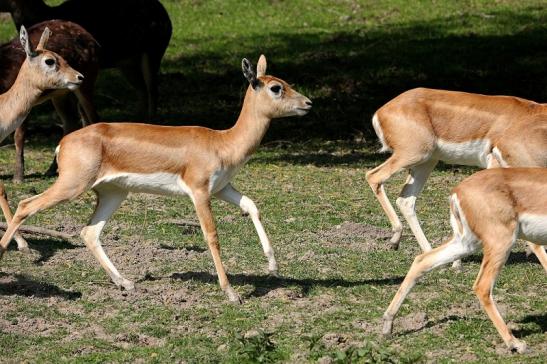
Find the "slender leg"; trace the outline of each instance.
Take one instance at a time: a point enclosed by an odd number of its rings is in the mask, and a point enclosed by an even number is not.
[[[274,252],[260,219],[259,212],[254,202],[246,196],[244,196],[229,183],[225,188],[218,192],[215,196],[225,201],[240,207],[244,212],[249,214],[255,227],[256,231],[258,235],[265,255],[268,260],[268,270],[270,274],[277,275],[278,268],[276,260],[274,256]]]
[[[141,68],[143,77],[146,87],[148,104],[148,108],[147,110],[149,119],[153,118],[156,114],[158,93],[157,81],[157,77],[158,70],[151,64],[151,60],[149,54],[143,53],[141,60]]]
[[[193,192],[193,200],[203,233],[210,250],[218,277],[220,286],[231,302],[239,303],[243,302],[240,297],[230,285],[228,279],[221,261],[220,252],[220,246],[218,241],[218,237],[215,224],[210,205],[210,195],[205,189],[203,190],[198,190]]]
[[[80,169],[68,172],[64,175],[61,175],[53,185],[43,193],[24,200],[20,202],[16,211],[8,226],[8,228],[0,241],[0,258],[6,250],[10,242],[20,225],[29,217],[40,211],[56,205],[61,202],[75,198],[86,190],[88,181],[82,178],[85,172],[86,167],[83,162]]]
[[[70,94],[63,94],[52,99],[52,102],[59,117],[61,121],[63,130],[63,135],[66,135],[80,128],[80,124],[77,110],[74,104],[73,99]],[[53,160],[45,173],[46,176],[56,176],[58,167],[56,159],[54,156]]]
[[[431,251],[431,246],[426,237],[421,227],[415,211],[415,205],[417,197],[421,193],[426,182],[432,170],[434,169],[438,162],[437,160],[429,160],[422,164],[415,166],[410,169],[410,173],[399,197],[396,202],[401,212],[405,218],[417,240],[423,252]]]
[[[428,252],[426,252],[416,257],[404,280],[383,316],[384,322],[382,334],[386,336],[390,335],[392,331],[393,320],[400,308],[404,300],[416,283],[419,278],[426,272],[437,267],[454,261],[472,253],[477,247],[476,245],[462,244],[461,240],[457,237],[453,237],[452,239],[440,246]]]
[[[113,187],[109,187],[96,190],[98,201],[94,213],[87,226],[83,228],[80,235],[88,248],[93,254],[103,268],[117,286],[122,287],[127,290],[134,290],[134,283],[126,279],[121,275],[103,250],[100,240],[100,235],[106,223],[124,200],[127,195],[127,191]]]
[[[366,178],[377,199],[382,207],[392,226],[393,236],[390,241],[392,248],[396,250],[398,248],[402,233],[403,226],[388,198],[384,188],[384,182],[401,169],[404,168],[404,163],[402,163],[394,155],[379,166],[371,170],[366,173]]]
[[[3,183],[0,183],[0,207],[5,217],[8,226],[11,222],[13,217],[8,203],[7,196]],[[18,246],[18,250],[23,251],[29,251],[28,243],[26,241],[19,233],[15,233],[14,238],[16,241]],[[1,252],[0,255],[1,257]]]
[[[15,170],[13,178],[13,183],[19,183],[23,182],[24,176],[24,140],[26,128],[26,124],[23,123],[15,130],[14,137],[16,156]]]
[[[511,248],[515,240],[514,236],[507,236],[502,239],[498,237],[494,238],[484,239],[483,243],[484,247],[484,255],[481,267],[473,288],[483,308],[486,312],[509,349],[522,353],[526,351],[526,343],[514,337],[500,314],[492,296],[493,289],[495,281],[507,259]]]
[[[541,264],[547,273],[547,254],[544,246],[542,246],[529,242],[527,242],[527,246],[537,257]]]

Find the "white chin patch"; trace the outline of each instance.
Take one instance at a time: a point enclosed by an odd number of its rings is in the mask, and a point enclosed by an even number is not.
[[[79,85],[80,84],[69,83],[67,87],[68,89],[72,91],[78,89]]]

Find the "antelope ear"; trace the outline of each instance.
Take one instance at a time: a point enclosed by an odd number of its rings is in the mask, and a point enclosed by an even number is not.
[[[255,90],[257,89],[260,83],[260,81],[258,80],[254,71],[251,63],[248,59],[244,58],[242,61],[242,68],[243,74],[244,76]]]
[[[46,49],[49,38],[52,33],[48,27],[45,27],[45,28],[42,34],[38,45],[36,48],[36,50],[42,50]]]
[[[262,54],[259,59],[257,66],[257,77],[261,77],[266,75],[266,71],[267,67],[266,57]]]
[[[30,42],[26,28],[23,26],[21,26],[20,31],[20,42],[28,58],[35,56],[35,52],[31,50],[31,47]]]

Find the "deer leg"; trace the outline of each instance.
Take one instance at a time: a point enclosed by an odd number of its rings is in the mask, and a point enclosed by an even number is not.
[[[159,67],[155,67],[152,62],[148,53],[143,53],[141,60],[141,69],[143,77],[146,87],[147,94],[148,118],[150,119],[154,117],[156,113],[157,108],[158,90],[157,80],[158,76]]]
[[[124,201],[127,195],[127,191],[112,187],[114,188],[104,188],[96,190],[98,201],[94,212],[87,226],[83,228],[80,235],[88,248],[93,254],[97,260],[110,277],[116,286],[122,287],[126,290],[134,290],[134,283],[126,279],[121,275],[105,253],[100,241],[100,236],[105,225],[115,211],[119,208],[120,204]]]
[[[220,252],[220,247],[215,224],[211,209],[209,193],[205,191],[196,191],[193,195],[193,200],[200,224],[205,238],[208,244],[213,260],[221,288],[225,293],[230,301],[236,303],[241,303],[242,301],[240,297],[230,285],[228,279],[221,261]]]
[[[228,185],[218,192],[215,196],[225,201],[240,207],[243,212],[248,213],[251,218],[263,249],[265,255],[268,260],[268,270],[270,274],[277,275],[278,268],[273,249],[267,235],[261,222],[259,212],[254,202],[248,197],[243,195],[230,184]]]
[[[149,104],[148,106],[149,95],[147,89],[146,81],[145,81],[142,70],[142,55],[138,55],[138,59],[136,58],[123,62],[119,67],[125,77],[132,86],[136,90],[138,98],[138,105],[139,115],[144,118],[148,119],[149,115],[148,114]]]
[[[15,130],[14,137],[16,156],[15,170],[13,178],[13,183],[19,183],[23,182],[24,178],[24,142],[26,127],[25,123],[23,123]]]
[[[488,238],[483,240],[484,254],[481,267],[473,288],[483,308],[493,323],[495,327],[509,349],[521,353],[526,352],[526,343],[515,338],[507,326],[498,309],[493,299],[492,294],[495,281],[507,259],[511,248],[515,241],[515,236],[509,232],[503,236]]]
[[[93,90],[88,90],[87,88],[83,89],[81,87],[74,92],[78,100],[78,102],[82,109],[80,113],[83,117],[82,118],[82,125],[85,126],[95,123],[99,120],[99,115],[98,115],[94,104],[92,98]]]
[[[0,182],[0,208],[1,208],[5,218],[8,225],[8,227],[11,222],[13,217],[8,203],[7,196],[3,183]],[[14,238],[16,241],[18,246],[18,250],[23,251],[29,251],[29,247],[26,241],[19,233],[15,233]]]
[[[393,320],[400,308],[404,300],[416,283],[419,278],[425,273],[437,267],[454,261],[470,254],[478,248],[476,244],[463,243],[460,237],[454,236],[449,241],[438,247],[430,251],[423,253],[416,257],[404,280],[383,316],[384,323],[382,332],[385,337],[391,335],[392,331]]]
[[[58,115],[61,120],[63,131],[63,135],[66,135],[73,131],[78,130],[80,126],[78,118],[77,113],[74,107],[73,100],[71,100],[71,95],[67,93],[53,98],[52,102],[56,111]],[[56,176],[58,167],[56,159],[54,156],[53,160],[48,169],[45,173],[46,176]]]
[[[417,240],[423,252],[429,251],[432,249],[421,227],[415,211],[415,205],[417,197],[422,191],[426,181],[438,162],[437,160],[428,160],[427,162],[410,168],[410,173],[404,186],[399,198],[396,201],[398,207],[405,218]]]

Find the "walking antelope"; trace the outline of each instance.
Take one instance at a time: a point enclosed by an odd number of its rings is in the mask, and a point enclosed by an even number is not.
[[[194,204],[202,230],[211,252],[221,288],[227,295],[230,301],[239,302],[240,298],[230,285],[221,262],[218,238],[210,203],[213,196],[238,206],[251,217],[268,261],[268,268],[271,273],[277,273],[277,265],[272,248],[260,220],[258,210],[252,200],[240,193],[229,182],[258,147],[272,119],[282,117],[307,114],[311,107],[311,100],[295,91],[283,80],[266,74],[266,58],[262,55],[259,60],[256,74],[247,58],[242,61],[243,72],[249,83],[238,120],[231,129],[218,131],[196,126],[170,127],[131,123],[101,123],[92,125],[70,134],[61,140],[58,152],[59,177],[53,185],[43,193],[20,202],[13,219],[0,243],[1,253],[5,251],[12,235],[27,217],[61,202],[75,198],[88,189],[93,189],[98,197],[96,209],[89,223],[81,232],[81,237],[115,284],[129,290],[134,288],[133,283],[120,275],[103,250],[99,238],[105,224],[127,195],[129,191],[173,195],[188,195]]]
[[[416,257],[408,273],[384,315],[383,335],[391,334],[393,320],[404,300],[418,279],[426,272],[441,265],[455,261],[473,253],[482,247],[484,254],[482,264],[474,285],[474,290],[486,312],[509,349],[523,353],[527,345],[514,337],[501,316],[492,297],[493,288],[497,277],[506,261],[517,237],[535,243],[530,245],[539,258],[542,265],[547,273],[547,259],[537,251],[547,244],[547,168],[497,168],[481,171],[467,178],[454,189],[450,201],[450,218],[453,231],[452,238],[440,246]]]
[[[400,195],[396,202],[424,253],[432,248],[422,230],[415,212],[416,199],[421,192],[431,172],[439,161],[457,164],[477,166],[485,168],[498,167],[547,167],[547,143],[534,134],[539,129],[547,130],[547,117],[544,121],[541,116],[547,116],[547,105],[515,97],[505,96],[492,96],[450,91],[418,88],[404,92],[377,110],[373,117],[373,126],[382,146],[381,151],[392,151],[391,157],[377,167],[367,172],[366,177],[369,184],[391,223],[394,234],[390,242],[395,250],[398,246],[402,232],[402,225],[385,192],[383,184],[393,175],[404,168],[409,168],[409,175]],[[547,259],[544,248],[531,250]],[[524,137],[531,135],[535,142],[524,142]]]
[[[50,35],[50,30],[46,27],[35,50],[33,52],[26,28],[22,26],[20,32],[20,41],[26,55],[15,81],[8,91],[0,95],[0,140],[4,139],[22,124],[31,109],[43,95],[53,89],[63,89],[76,90],[84,78],[80,73],[71,68],[61,56],[45,49]],[[0,182],[0,206],[8,223],[11,219],[11,214],[5,193],[3,184]],[[15,235],[19,249],[29,249],[26,241],[20,236]]]
[[[50,20],[34,25],[27,30],[31,43],[37,44],[46,27],[50,29],[52,33],[48,41],[48,49],[58,54],[73,67],[85,74],[85,79],[78,89],[74,91],[83,112],[83,119],[86,125],[97,121],[98,117],[93,101],[94,84],[97,76],[98,70],[99,45],[91,35],[80,26],[71,22],[60,20]],[[14,83],[20,68],[26,57],[18,39],[14,39],[0,47],[0,92],[6,92]],[[72,102],[72,93],[65,89],[45,92],[40,98],[37,103],[51,100],[61,120],[64,135],[81,128],[82,124],[78,110]],[[15,132],[16,162],[13,180],[17,182],[22,182],[24,177],[24,124],[17,128]],[[54,167],[49,170],[56,174],[56,163]]]

